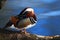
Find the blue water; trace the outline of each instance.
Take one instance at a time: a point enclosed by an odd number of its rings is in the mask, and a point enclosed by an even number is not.
[[[34,10],[37,17],[37,22],[36,25],[34,27],[27,29],[27,32],[31,33],[32,34],[44,35],[44,36],[60,35],[60,0],[7,0],[6,4],[4,6],[0,11],[1,14],[0,14],[0,19],[1,21],[0,21],[0,24],[2,24],[2,25],[0,25],[1,26],[3,25],[3,21],[5,21],[5,19],[4,18],[7,18],[8,16],[17,15],[22,11],[22,9],[24,9],[25,7],[32,7]],[[5,16],[5,17],[2,16]],[[4,20],[2,21],[2,20]],[[3,18],[2,17],[3,17]],[[2,19],[1,19],[2,18]]]

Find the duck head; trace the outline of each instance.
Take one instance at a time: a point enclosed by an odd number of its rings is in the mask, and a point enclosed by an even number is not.
[[[36,16],[34,12],[34,9],[30,7],[26,7],[28,8],[23,9],[19,15],[17,16],[24,16],[24,18],[33,17],[35,21],[37,21]]]

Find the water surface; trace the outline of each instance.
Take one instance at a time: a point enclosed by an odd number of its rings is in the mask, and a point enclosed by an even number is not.
[[[0,11],[0,27],[5,27],[3,26],[7,23],[5,22],[9,22],[8,21],[11,15],[12,17],[14,14],[14,16],[19,14],[22,10],[23,9],[26,7],[32,7],[34,10],[37,17],[37,22],[35,26],[31,28],[27,29],[27,33],[28,32],[32,34],[35,34],[47,36],[58,35],[60,35],[60,0],[7,0],[6,4],[5,5]]]

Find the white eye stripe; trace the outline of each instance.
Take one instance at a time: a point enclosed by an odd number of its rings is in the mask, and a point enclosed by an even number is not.
[[[34,10],[35,9],[29,8],[27,8],[23,13],[23,14],[27,11],[31,11],[33,14]]]
[[[28,8],[24,11],[34,11],[32,8]]]

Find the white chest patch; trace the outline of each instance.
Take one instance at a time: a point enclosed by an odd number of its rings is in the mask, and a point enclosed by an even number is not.
[[[30,28],[36,25],[36,22],[35,24],[31,24],[24,28],[26,29]]]

